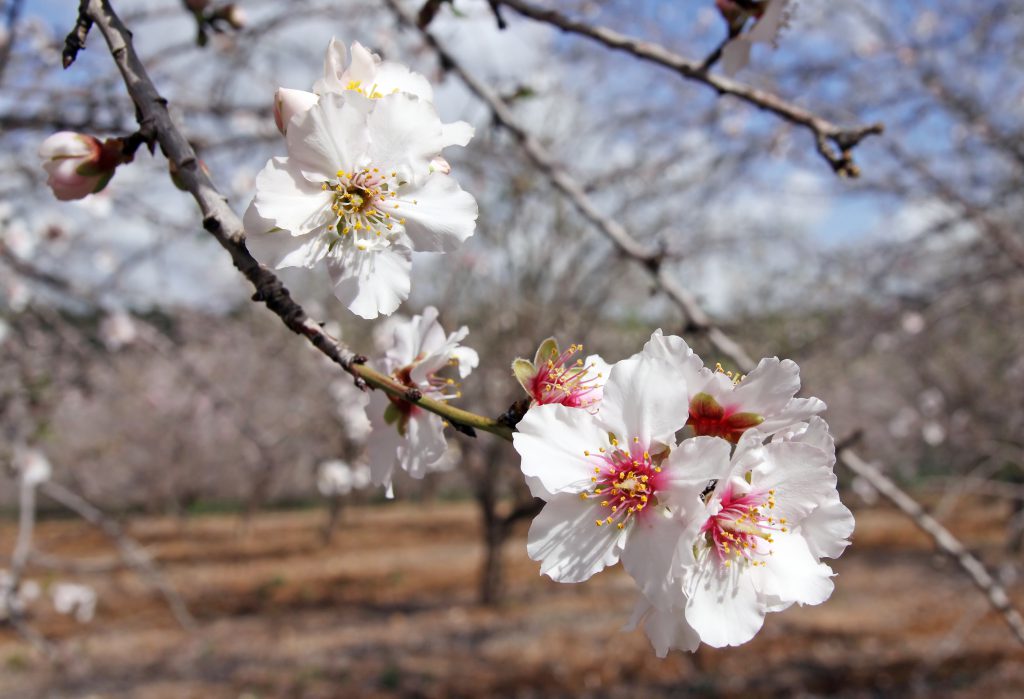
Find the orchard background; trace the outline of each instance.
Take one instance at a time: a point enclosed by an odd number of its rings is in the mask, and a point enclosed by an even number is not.
[[[272,112],[277,87],[306,89],[319,77],[328,41],[357,42],[428,77],[443,121],[468,120],[477,130],[469,146],[444,151],[461,185],[480,205],[475,235],[446,256],[415,254],[405,318],[436,305],[446,331],[465,325],[481,364],[463,384],[458,407],[496,418],[525,396],[508,367],[551,335],[614,362],[634,354],[656,327],[682,336],[710,363],[747,371],[742,358],[778,355],[800,363],[805,394],[821,397],[840,450],[839,491],[858,519],[852,547],[834,564],[836,592],[824,605],[770,615],[760,635],[746,646],[655,658],[642,632],[618,633],[629,612],[627,576],[609,570],[582,586],[540,579],[523,543],[536,511],[511,445],[479,430],[476,439],[450,431],[444,467],[418,481],[396,472],[396,502],[374,487],[345,492],[322,477],[328,461],[360,462],[367,434],[354,408],[360,391],[338,363],[380,354],[396,317],[365,322],[335,300],[324,275],[285,269],[278,274],[311,318],[303,336],[342,342],[318,353],[266,309],[212,220],[169,176],[167,150],[138,115],[98,25],[65,71],[66,37],[80,17],[75,3],[7,0],[0,11],[0,459],[0,567],[10,575],[0,635],[3,696],[687,696],[691,695],[1016,696],[1024,690],[1019,605],[1024,521],[1024,238],[1021,232],[1024,5],[1017,1],[795,2],[776,46],[754,45],[750,64],[729,79],[720,62],[701,68],[728,35],[714,2],[345,2],[112,2],[173,120],[238,218],[252,198],[258,169],[285,149]],[[37,151],[47,135],[68,130],[105,137],[141,134],[134,156],[100,192],[70,204],[54,199]],[[29,514],[17,451],[29,447],[45,454],[53,473],[36,486]],[[62,614],[55,603],[63,585],[92,613]],[[429,36],[400,18],[418,16]]]

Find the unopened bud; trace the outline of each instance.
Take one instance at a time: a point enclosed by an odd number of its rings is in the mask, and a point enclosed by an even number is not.
[[[102,143],[94,137],[69,131],[63,131],[51,135],[40,145],[39,154],[43,161],[43,167],[49,175],[47,183],[59,200],[74,200],[102,190],[113,176],[117,166],[129,160],[123,153],[123,142],[119,139],[109,139]]]
[[[230,4],[218,7],[213,14],[213,19],[218,19],[224,21],[236,30],[242,30],[247,24],[247,15],[243,9],[236,4],[230,2]]]
[[[280,88],[275,92],[274,103],[274,115],[275,123],[279,131],[284,135],[292,118],[304,113],[317,103],[318,99],[316,94],[300,90],[285,88]]]

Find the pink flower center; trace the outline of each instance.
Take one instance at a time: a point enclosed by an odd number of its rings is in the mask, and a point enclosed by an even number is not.
[[[573,344],[560,355],[549,359],[538,367],[536,375],[530,380],[530,394],[538,404],[560,404],[570,407],[586,407],[600,400],[602,374],[593,372],[594,365],[585,365],[582,359],[573,360],[574,355],[583,350],[583,345]]]
[[[651,457],[650,453],[635,440],[628,452],[620,448],[614,439],[612,450],[600,449],[598,454],[592,454],[600,463],[594,469],[595,475],[591,478],[593,491],[581,493],[581,499],[600,498],[600,506],[603,516],[595,521],[596,526],[615,525],[622,530],[630,520],[656,501],[655,497],[660,487],[662,468],[658,465],[661,459]],[[591,452],[585,452],[585,456],[591,456]]]
[[[786,532],[786,518],[775,518],[772,513],[776,505],[774,490],[762,491],[753,490],[743,494],[737,493],[733,483],[727,483],[719,496],[720,510],[706,521],[700,531],[708,545],[714,548],[724,566],[729,566],[733,560],[743,560],[755,565],[766,565],[762,558],[772,553],[769,547],[773,542],[773,533],[779,531]]]

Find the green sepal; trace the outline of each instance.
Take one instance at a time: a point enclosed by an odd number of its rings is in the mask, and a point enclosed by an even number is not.
[[[530,389],[529,382],[537,373],[537,367],[531,362],[524,358],[516,358],[512,364],[512,371],[521,386],[529,393]]]
[[[534,365],[539,367],[543,365],[548,361],[556,359],[560,354],[557,342],[554,337],[549,337],[541,343],[536,352],[534,361]]]
[[[386,424],[393,425],[401,419],[401,412],[397,406],[393,403],[389,402],[385,409],[383,416]]]

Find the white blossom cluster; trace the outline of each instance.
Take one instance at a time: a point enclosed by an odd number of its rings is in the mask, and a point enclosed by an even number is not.
[[[796,398],[800,374],[794,362],[766,358],[746,377],[706,368],[683,340],[657,331],[639,354],[612,365],[600,401],[583,409],[560,403],[535,404],[526,414],[513,441],[533,494],[547,503],[530,528],[527,551],[546,575],[559,582],[581,582],[620,560],[638,586],[638,597],[631,624],[643,627],[661,657],[671,648],[694,650],[702,642],[717,648],[749,641],[761,627],[766,614],[799,604],[819,604],[831,596],[833,571],[820,560],[840,556],[853,529],[853,515],[840,502],[836,488],[834,444],[826,423],[817,415],[825,406],[820,400]]]

